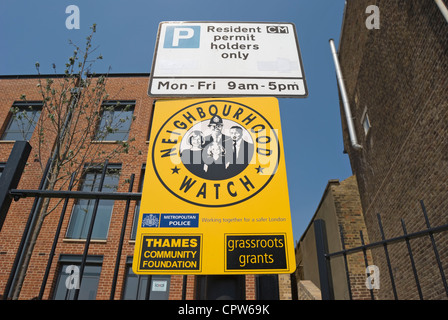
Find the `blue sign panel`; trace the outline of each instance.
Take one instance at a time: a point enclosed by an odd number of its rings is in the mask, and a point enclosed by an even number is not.
[[[200,48],[200,26],[167,26],[166,30],[166,34],[164,44],[164,48]]]
[[[199,214],[161,214],[160,227],[163,228],[196,228],[198,227],[199,219]]]

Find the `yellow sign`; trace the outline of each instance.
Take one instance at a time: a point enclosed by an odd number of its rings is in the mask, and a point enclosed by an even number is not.
[[[155,105],[141,204],[134,256],[133,269],[136,274],[233,274],[292,273],[296,268],[294,249],[278,101],[274,98],[239,98],[235,99],[202,99],[158,101]]]

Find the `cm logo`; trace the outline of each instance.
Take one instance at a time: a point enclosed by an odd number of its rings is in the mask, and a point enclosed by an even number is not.
[[[200,42],[200,26],[167,26],[166,29],[164,41],[164,48],[199,48]]]
[[[267,26],[267,33],[280,33],[285,34],[289,33],[288,28],[287,26],[279,26],[273,25],[271,26]]]

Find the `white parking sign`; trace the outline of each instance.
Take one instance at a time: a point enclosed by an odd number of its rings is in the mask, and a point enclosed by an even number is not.
[[[148,95],[158,97],[196,97],[251,96],[296,97],[306,97],[308,93],[299,48],[295,26],[290,23],[278,23],[268,22],[264,23],[246,22],[162,22],[159,27],[159,31],[150,79]]]

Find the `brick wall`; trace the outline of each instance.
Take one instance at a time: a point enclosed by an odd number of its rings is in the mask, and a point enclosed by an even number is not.
[[[292,300],[291,281],[291,275],[287,274],[280,274],[282,275],[278,275],[279,287],[279,299],[282,300]]]
[[[358,247],[362,245],[361,236],[362,231],[364,243],[369,243],[369,238],[366,228],[359,195],[357,182],[354,175],[337,184],[331,186],[332,193],[336,210],[338,225],[342,227],[344,238],[345,249]],[[364,254],[361,252],[347,255],[347,261],[351,285],[352,299],[357,300],[371,299],[370,293],[367,289],[365,283],[366,279]],[[374,263],[370,250],[367,250],[367,260],[369,265]]]
[[[333,197],[336,210],[338,225],[341,226],[344,234],[344,243],[346,249],[357,247],[362,245],[361,236],[361,231],[365,243],[369,243],[369,238],[367,232],[359,196],[358,187],[355,176],[351,176],[338,184],[331,187]],[[370,299],[370,294],[365,285],[366,277],[365,271],[366,267],[363,253],[361,252],[347,255],[347,261],[350,277],[352,296],[354,300]],[[369,264],[373,264],[372,257],[369,249],[367,256]]]
[[[424,199],[432,226],[444,225],[448,219],[448,25],[433,0],[394,1],[376,0],[348,1],[340,47],[340,60],[359,142],[363,147],[363,151],[355,151],[351,147],[342,106],[341,111],[345,149],[349,154],[352,167],[358,181],[360,194],[370,241],[381,241],[376,214],[381,214],[386,239],[402,235],[401,218],[405,220],[408,233],[426,228],[419,201]],[[428,237],[411,241],[424,299],[447,299]],[[391,261],[399,299],[419,299],[405,243],[390,245]],[[381,272],[381,289],[377,292],[380,299],[393,299],[383,248],[373,250],[373,257]],[[365,7],[374,3],[380,8],[380,30],[368,30],[365,26]],[[448,238],[446,233],[435,236],[445,273],[448,273]],[[360,122],[366,112],[371,123],[371,128],[366,136]]]
[[[308,280],[301,280],[303,281],[298,281],[297,285],[298,287],[298,300],[321,300],[321,292],[318,287],[317,288],[315,284]]]
[[[142,164],[146,162],[147,153],[148,125],[150,121],[153,102],[146,94],[148,80],[148,76],[124,77],[110,77],[106,88],[110,95],[109,99],[130,100],[135,100],[136,104],[134,114],[136,118],[131,127],[130,137],[135,137],[135,151],[128,154],[122,154],[112,162],[122,163],[118,192],[128,192],[129,184],[124,183],[132,173],[136,174],[133,192],[137,192]],[[3,293],[33,202],[32,198],[26,198],[12,203],[11,207],[0,235],[0,256],[2,262],[0,266],[0,289]],[[125,208],[125,201],[116,201],[114,206],[107,241],[92,241],[89,250],[89,255],[103,255],[103,261],[97,299],[109,299],[118,245]],[[61,210],[61,203],[58,208],[46,218],[33,253],[27,275],[21,292],[20,299],[31,299],[38,295]],[[14,79],[2,78],[0,82],[1,91],[0,100],[0,118],[4,127],[7,122],[9,109],[15,101],[20,101],[21,94],[26,94],[28,101],[35,100],[42,100],[38,93],[36,86],[37,78]],[[51,270],[44,295],[44,299],[51,298],[57,267],[57,261],[60,254],[75,254],[82,255],[85,241],[64,239],[67,229],[74,200],[70,200],[63,224]],[[37,135],[34,133],[30,143],[33,147],[25,170],[19,185],[18,189],[37,189],[42,175],[41,164],[35,161],[34,155],[37,149]],[[132,203],[129,212],[119,274],[120,274],[115,296],[116,300],[121,297],[127,256],[133,256],[134,242],[130,240],[135,203]],[[0,161],[6,162],[14,142],[8,142],[0,141]],[[103,148],[114,148],[110,145],[104,145]],[[174,278],[173,285],[178,284]]]
[[[370,241],[366,229],[357,183],[356,176],[352,176],[343,181],[335,180],[329,181],[315,214],[306,232],[302,237],[296,250],[296,259],[299,265],[295,275],[298,281],[299,296],[305,294],[304,298],[308,299],[306,294],[299,291],[307,290],[305,284],[300,284],[302,280],[309,281],[320,289],[320,283],[317,260],[313,222],[317,219],[325,220],[328,248],[329,252],[337,252],[342,250],[340,227],[342,227],[345,247],[347,249],[362,246],[360,231],[366,244]],[[350,280],[350,287],[353,300],[361,300],[370,299],[370,293],[365,284],[366,279],[364,253],[347,254],[347,263]],[[339,256],[330,259],[334,296],[336,300],[350,299],[343,258]],[[374,263],[370,250],[366,251],[368,266]]]

